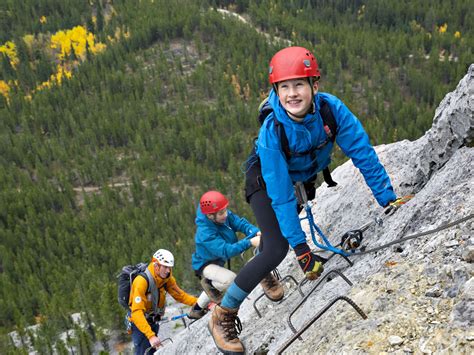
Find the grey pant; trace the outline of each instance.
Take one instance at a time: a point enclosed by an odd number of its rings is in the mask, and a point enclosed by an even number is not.
[[[231,284],[235,278],[236,274],[230,270],[215,264],[209,264],[204,268],[202,272],[202,276],[211,281],[212,285],[218,290],[224,293]],[[206,308],[210,301],[210,300],[206,293],[202,292],[199,297],[197,303],[202,308]]]

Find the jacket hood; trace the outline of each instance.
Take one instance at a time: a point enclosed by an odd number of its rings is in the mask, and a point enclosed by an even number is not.
[[[196,212],[196,217],[195,222],[198,227],[211,226],[215,226],[215,223],[210,220],[210,219],[206,217],[206,215],[202,213],[200,206],[198,206]]]

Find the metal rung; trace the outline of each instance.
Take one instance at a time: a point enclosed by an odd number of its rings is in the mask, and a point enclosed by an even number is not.
[[[293,325],[291,321],[292,316],[301,306],[309,297],[319,286],[324,280],[328,279],[329,276],[334,273],[338,275],[351,286],[353,285],[351,281],[341,272],[338,270],[330,270],[318,281],[304,298],[300,302],[290,313],[288,316],[287,320],[290,328],[291,328],[294,333],[298,333],[296,329]],[[302,286],[308,282],[309,282],[309,280],[305,278],[300,283],[298,287],[300,291],[300,293],[303,293],[301,289]],[[299,339],[302,340],[301,336]]]
[[[339,270],[335,269],[336,270],[331,270],[327,272],[325,276],[321,279],[318,282],[309,293],[312,293],[319,285],[323,280],[327,279],[330,275],[334,273],[338,274],[342,278],[351,286],[353,285],[351,281]],[[298,289],[300,293],[304,298],[304,293],[302,289],[302,286],[311,281],[305,278],[298,284]],[[296,307],[299,307],[306,300],[304,300]],[[329,282],[333,279],[328,279]]]
[[[276,354],[282,354],[284,350],[286,350],[297,338],[301,339],[301,335],[318,319],[331,307],[339,300],[344,300],[356,310],[363,319],[367,319],[367,316],[357,304],[349,298],[345,296],[338,296],[331,301],[317,314],[307,322],[303,326],[300,330],[296,332],[296,334],[284,343],[278,350]]]

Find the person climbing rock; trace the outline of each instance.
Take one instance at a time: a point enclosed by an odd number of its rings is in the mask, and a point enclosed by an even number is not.
[[[195,222],[197,227],[195,235],[196,249],[192,256],[192,266],[196,273],[201,279],[201,285],[204,291],[200,295],[196,304],[188,317],[198,319],[205,315],[205,310],[211,300],[216,303],[220,303],[224,292],[234,280],[236,274],[223,266],[231,258],[240,254],[251,247],[257,248],[260,242],[261,234],[259,230],[245,219],[240,217],[228,209],[229,201],[223,194],[217,191],[208,191],[201,197]],[[283,297],[283,288],[270,272],[261,283],[268,298],[277,301]],[[255,235],[251,238],[238,240],[236,232],[240,232],[248,236]]]
[[[326,260],[311,251],[306,241],[306,236],[301,227],[294,186],[298,181],[303,183],[309,199],[314,199],[316,174],[322,172],[329,185],[334,185],[327,168],[330,162],[330,156],[335,141],[361,172],[378,203],[384,207],[397,200],[388,175],[379,160],[359,120],[344,104],[340,99],[330,94],[319,92],[320,71],[315,56],[304,47],[287,47],[276,53],[270,61],[269,70],[269,81],[272,86],[269,96],[260,107],[260,116],[265,112],[259,134],[247,163],[245,189],[247,201],[250,205],[262,234],[259,253],[243,267],[227,290],[219,306],[215,307],[208,326],[217,348],[222,352],[243,353],[245,348],[238,338],[241,327],[238,317],[238,310],[245,297],[286,257],[290,245],[295,253],[297,261],[307,279],[313,280],[319,277],[324,269],[323,265]]]
[[[146,350],[151,347],[157,348],[162,343],[158,337],[159,327],[159,323],[165,311],[166,291],[177,301],[187,305],[192,306],[196,303],[197,298],[188,294],[179,288],[172,273],[172,269],[174,266],[174,256],[170,251],[163,249],[159,249],[153,255],[152,259],[144,273],[135,277],[131,286],[129,299],[130,311],[129,319],[131,323],[131,331],[135,354],[140,355],[144,354]]]

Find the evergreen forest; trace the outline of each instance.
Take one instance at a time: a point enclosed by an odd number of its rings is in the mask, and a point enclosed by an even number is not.
[[[8,332],[17,331],[24,344],[31,337],[31,348],[40,353],[67,353],[72,345],[85,354],[92,352],[94,342],[107,342],[108,329],[122,330],[124,311],[117,302],[116,275],[124,265],[147,261],[158,247],[173,251],[176,261],[174,274],[181,288],[198,295],[198,282],[191,268],[196,204],[203,193],[211,188],[222,191],[230,200],[231,210],[255,222],[243,193],[244,172],[242,167],[258,132],[257,107],[268,92],[268,63],[274,52],[291,44],[307,47],[316,54],[322,74],[319,90],[339,96],[361,120],[374,145],[419,138],[430,128],[436,107],[447,92],[452,91],[474,61],[474,13],[471,0],[417,1],[409,0],[243,0],[229,1],[207,0],[1,0],[0,13],[0,353],[27,352],[27,348],[16,349]],[[73,322],[70,314],[82,312],[84,328]],[[77,336],[59,340],[58,333],[74,329]],[[335,151],[332,168],[346,160],[340,152]],[[243,261],[234,260],[231,267],[237,270]],[[31,325],[39,325],[33,334]]]

